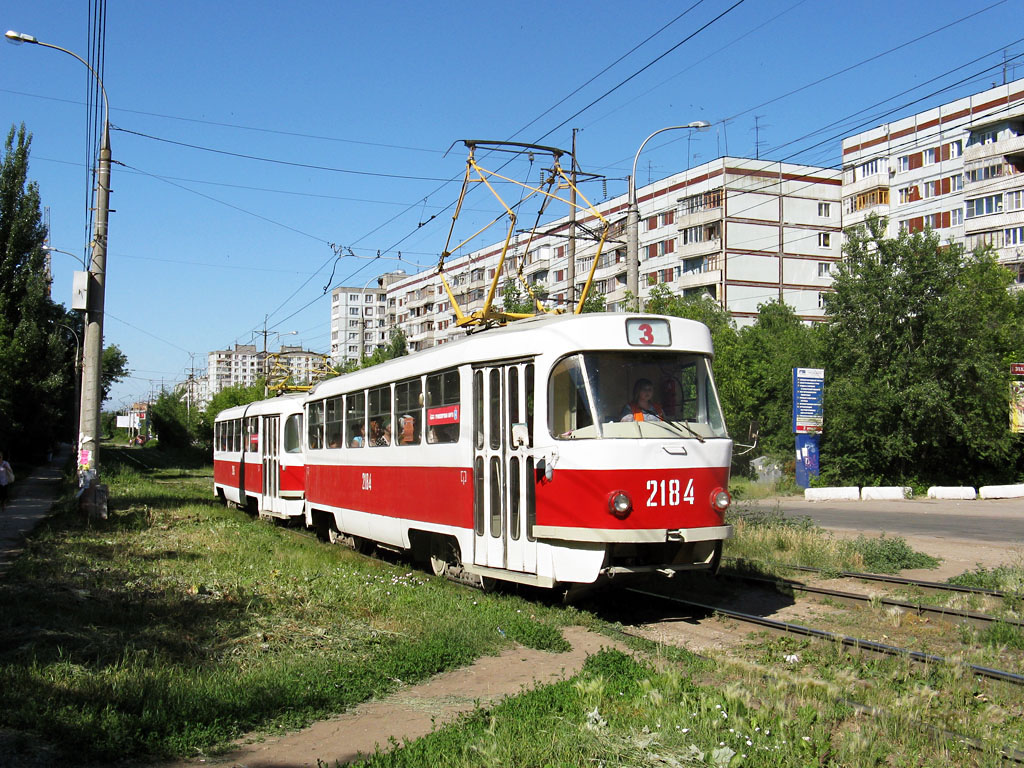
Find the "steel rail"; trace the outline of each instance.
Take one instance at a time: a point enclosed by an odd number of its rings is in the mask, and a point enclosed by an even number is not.
[[[955,664],[944,657],[854,637],[846,636],[797,624],[779,621],[694,601],[633,588],[628,591],[658,599],[681,603],[726,616],[737,620],[767,628],[781,633],[807,636],[839,643],[845,646],[892,656],[903,656],[922,663],[947,664]],[[1024,675],[972,664],[962,664],[963,667],[980,676],[1024,686]]]
[[[719,574],[719,578],[726,578],[787,588],[815,595],[834,598],[849,604],[859,605],[876,601],[882,605],[896,607],[920,615],[934,615],[943,620],[953,619],[956,624],[968,623],[985,629],[995,623],[1003,623],[1024,632],[1024,622],[997,617],[974,611],[938,606],[933,606],[907,601],[877,596],[872,596],[804,584],[798,581],[729,573],[731,574]]]
[[[1000,598],[1009,597],[1024,597],[1022,594],[978,587],[973,587],[937,582],[931,582],[881,574],[842,571],[834,572],[827,572],[842,577],[896,584],[904,586],[913,586],[943,592],[958,592],[983,595]],[[825,573],[824,569],[814,567],[789,564],[776,564],[780,567],[806,572]],[[736,558],[722,558],[735,562],[755,562]]]

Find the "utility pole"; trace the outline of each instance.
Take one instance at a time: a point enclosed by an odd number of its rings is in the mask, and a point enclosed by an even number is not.
[[[571,174],[571,185],[570,193],[568,256],[567,275],[569,304],[575,311],[576,297],[575,281],[576,277],[576,204],[577,163],[576,158],[576,137],[578,129],[572,128]]]

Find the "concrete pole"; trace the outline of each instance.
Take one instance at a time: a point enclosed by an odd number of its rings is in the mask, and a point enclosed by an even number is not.
[[[90,268],[88,307],[86,314],[80,421],[79,470],[80,484],[86,485],[99,476],[100,413],[102,402],[102,386],[103,328],[105,297],[105,274],[107,250],[111,155],[109,139],[109,121],[105,119],[99,162],[99,171],[96,195],[95,225]]]

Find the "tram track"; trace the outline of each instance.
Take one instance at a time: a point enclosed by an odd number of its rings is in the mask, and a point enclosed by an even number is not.
[[[903,655],[916,661],[927,663],[954,663],[935,655],[921,653],[856,638],[845,638],[833,633],[796,624],[776,621],[699,602],[639,589],[627,589],[635,594],[658,601],[667,601],[695,608],[787,634],[795,634],[836,642],[842,640],[845,646],[892,655]],[[994,751],[1005,760],[1024,765],[1024,751],[1008,746],[995,746],[981,739],[897,713],[883,707],[867,704],[839,695],[833,701],[855,711],[860,715],[881,721],[900,722],[944,740],[961,744],[977,752]],[[962,665],[980,676],[1020,685],[1024,683],[1024,676],[972,665]],[[782,684],[793,684],[790,679],[765,670],[760,677]],[[644,633],[621,629],[624,634],[641,639],[649,639]],[[698,658],[711,659],[706,654],[694,653]]]
[[[979,587],[974,587],[938,582],[932,582],[889,575],[861,572],[839,571],[832,571],[814,567],[783,563],[774,565],[782,568],[804,572],[815,573],[832,577],[856,579],[916,588],[926,591],[940,593],[960,593],[999,598],[1024,598],[1023,594]],[[723,562],[731,562],[738,565],[743,564],[755,565],[758,563],[740,558],[723,558]]]
[[[755,576],[743,574],[723,573],[718,577],[785,590],[799,591],[820,598],[826,598],[850,605],[860,606],[869,605],[880,605],[906,612],[955,624],[967,624],[984,629],[1000,622],[1024,632],[1024,622],[991,615],[975,611],[932,605],[880,596],[874,596],[806,584],[795,580]]]
[[[743,623],[768,629],[784,635],[803,636],[841,644],[845,647],[895,657],[903,657],[920,663],[950,665],[959,664],[941,656],[845,635],[790,622],[785,622],[714,605],[634,588],[629,588],[628,592],[659,600],[681,604],[727,617]],[[978,676],[1017,685],[1024,685],[1024,675],[973,664],[964,663],[958,665]]]

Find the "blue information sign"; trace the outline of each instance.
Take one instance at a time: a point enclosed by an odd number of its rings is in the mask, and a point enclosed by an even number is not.
[[[793,432],[797,434],[817,434],[822,431],[823,423],[823,399],[824,369],[814,368],[793,368]]]

